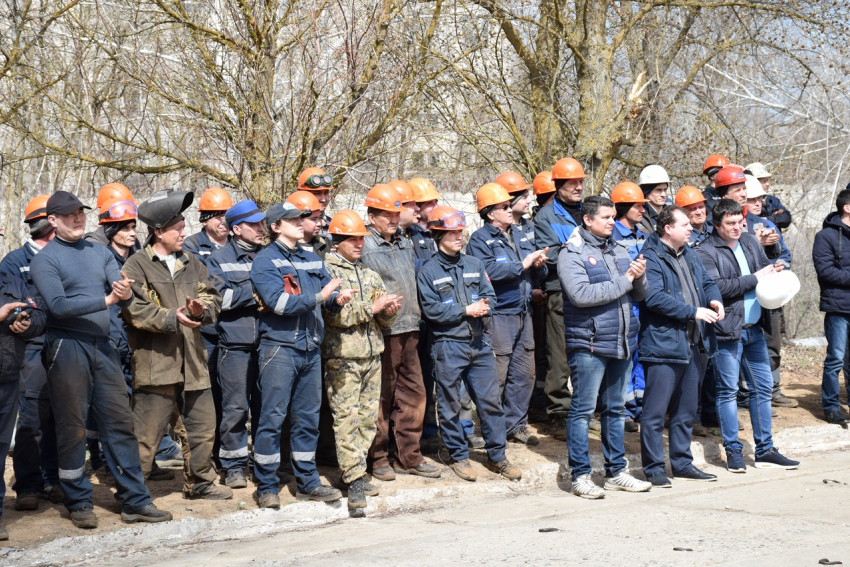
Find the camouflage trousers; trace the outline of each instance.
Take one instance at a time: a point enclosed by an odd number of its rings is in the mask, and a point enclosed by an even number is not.
[[[325,371],[324,382],[334,422],[333,427],[335,434],[337,457],[344,482],[348,483],[365,475],[367,454],[376,434],[381,382],[381,356],[375,356],[370,358],[360,359],[343,359],[333,358],[325,359]]]

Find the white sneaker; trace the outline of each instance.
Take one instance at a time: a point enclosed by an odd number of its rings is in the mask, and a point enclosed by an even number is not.
[[[571,484],[571,489],[572,493],[583,498],[592,499],[599,499],[604,498],[605,495],[603,490],[592,482],[591,475],[589,474],[578,476]]]
[[[607,478],[604,487],[605,490],[618,490],[630,492],[647,492],[652,488],[652,484],[646,481],[642,481],[630,475],[626,471],[622,471],[612,478]]]

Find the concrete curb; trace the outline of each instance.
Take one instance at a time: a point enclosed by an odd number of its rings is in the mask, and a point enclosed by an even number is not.
[[[109,553],[136,554],[155,547],[194,544],[210,541],[249,538],[264,534],[318,526],[349,518],[346,499],[331,504],[308,502],[293,503],[278,510],[248,510],[208,520],[190,518],[159,524],[140,525],[95,535],[60,538],[35,548],[0,548],[0,565],[35,566],[82,562]],[[366,514],[372,518],[440,507],[460,498],[474,496],[514,495],[554,487],[553,479],[558,484],[569,481],[569,474],[564,464],[565,454],[560,462],[545,463],[524,471],[523,478],[519,483],[490,478],[473,483],[398,490],[396,494],[370,498]],[[774,435],[774,443],[787,455],[797,457],[815,452],[834,451],[850,447],[850,430],[833,425],[819,425],[782,430]],[[695,464],[717,463],[723,454],[722,446],[719,442],[697,441],[691,444]],[[640,472],[640,454],[628,454],[631,472]],[[592,454],[591,463],[596,472],[603,469],[602,455]],[[747,441],[744,453],[752,452],[752,445]]]

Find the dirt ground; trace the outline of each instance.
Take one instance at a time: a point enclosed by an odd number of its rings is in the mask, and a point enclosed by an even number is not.
[[[103,532],[128,526],[120,521],[120,509],[113,497],[114,490],[97,475],[90,478],[94,488],[94,503],[100,526],[92,531],[79,530],[72,525],[63,506],[42,501],[38,511],[19,512],[14,509],[15,496],[11,489],[14,480],[11,457],[6,459],[5,474],[7,489],[2,520],[10,533],[10,541],[3,544],[18,547],[35,546],[57,538]],[[783,349],[782,380],[784,394],[799,401],[800,407],[792,409],[780,408],[773,422],[774,431],[823,423],[820,398],[821,366],[826,349],[789,346]],[[256,507],[255,489],[250,482],[248,488],[236,490],[232,501],[184,500],[181,493],[182,479],[179,469],[173,469],[177,475],[174,480],[148,483],[154,502],[161,508],[171,511],[176,519],[191,517],[206,519]],[[525,470],[547,462],[564,461],[567,453],[565,443],[551,438],[548,424],[530,424],[540,437],[540,445],[532,447],[509,443],[508,458]],[[402,475],[392,482],[375,481],[383,495],[390,495],[400,489],[465,483],[446,468],[440,480]],[[477,450],[471,457],[478,472],[478,482],[495,482],[498,478],[482,466],[487,454]],[[640,452],[639,433],[626,433],[626,454],[635,454]],[[295,482],[291,481],[281,488],[281,504],[286,505],[294,502]],[[324,482],[339,486],[339,475],[334,468],[319,467]],[[752,439],[748,414],[742,411],[740,415],[744,428],[742,438]],[[440,466],[449,460],[444,450],[441,454],[425,456]],[[591,433],[591,452],[601,452],[598,434]],[[709,440],[720,442],[719,431],[711,430]]]

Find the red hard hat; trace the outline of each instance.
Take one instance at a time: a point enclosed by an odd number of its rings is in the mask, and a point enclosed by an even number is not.
[[[716,188],[729,186],[741,183],[745,183],[745,173],[738,167],[729,165],[724,167],[716,174],[714,182]]]

